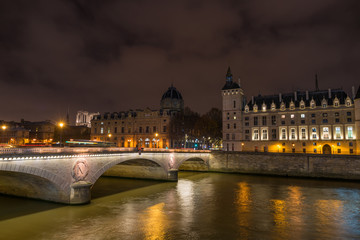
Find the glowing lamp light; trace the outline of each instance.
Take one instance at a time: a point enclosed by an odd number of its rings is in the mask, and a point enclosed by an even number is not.
[[[60,122],[59,125],[61,128],[65,125],[64,124],[63,122]]]
[[[7,126],[5,125],[4,124],[1,128],[4,130],[6,130]]]

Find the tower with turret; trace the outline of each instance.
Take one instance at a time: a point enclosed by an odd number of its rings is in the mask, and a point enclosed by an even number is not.
[[[222,103],[223,135],[223,151],[241,151],[242,147],[241,142],[243,133],[242,132],[242,112],[244,100],[244,94],[243,90],[240,85],[240,79],[237,83],[233,81],[233,75],[229,66],[226,75],[226,81],[224,86],[222,89]]]

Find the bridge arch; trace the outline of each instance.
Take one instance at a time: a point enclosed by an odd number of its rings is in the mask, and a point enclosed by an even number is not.
[[[8,163],[0,164],[0,177],[1,181],[0,188],[0,192],[6,194],[45,200],[59,202],[69,202],[69,194],[70,190],[66,181],[50,172],[45,170],[33,167],[27,166],[23,166],[15,164]]]
[[[200,157],[192,157],[188,158],[185,158],[179,161],[176,167],[178,170],[197,171],[208,171],[209,167],[208,161]]]
[[[167,168],[160,162],[151,159],[145,158],[141,158],[140,156],[136,158],[119,159],[110,162],[106,164],[101,168],[96,171],[90,178],[91,183],[94,184],[105,172],[107,176],[130,177],[137,178],[146,178],[164,180],[167,176]],[[137,173],[137,169],[141,169],[141,173],[139,170]]]

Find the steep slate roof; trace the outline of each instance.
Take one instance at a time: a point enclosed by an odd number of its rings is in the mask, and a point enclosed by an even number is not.
[[[233,80],[233,76],[231,72],[230,66],[229,66],[227,71],[226,78],[226,82],[223,88],[221,89],[224,90],[240,88],[240,86],[236,83],[231,80]]]
[[[344,91],[340,89],[331,89],[331,97],[329,100],[328,90],[310,91],[308,93],[309,97],[306,101],[306,91],[296,91],[297,97],[297,101],[295,101],[295,92],[282,94],[281,95],[282,100],[285,104],[285,108],[289,108],[291,100],[293,101],[296,107],[300,107],[300,102],[302,99],[305,103],[305,106],[308,107],[310,106],[310,102],[313,98],[317,106],[320,106],[323,99],[327,100],[328,105],[332,105],[336,96],[339,100],[340,104],[345,104],[345,101],[348,95]],[[265,103],[267,109],[271,109],[271,105],[274,101],[276,108],[280,108],[281,103],[279,100],[279,95],[271,95],[263,96],[259,95],[254,98],[254,104],[255,102],[260,110],[263,103]],[[247,104],[250,110],[253,108],[252,99]]]
[[[360,98],[360,85],[356,94],[355,99],[356,99]]]
[[[236,83],[232,81],[231,82],[229,81],[228,80],[222,89],[223,90],[233,89],[240,88],[240,86]]]

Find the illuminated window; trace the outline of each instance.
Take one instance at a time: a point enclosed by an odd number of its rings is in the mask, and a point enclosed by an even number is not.
[[[347,127],[348,135],[348,139],[352,139],[353,137],[353,128],[354,127],[351,126]]]
[[[264,102],[262,105],[262,111],[266,111],[266,106]]]
[[[104,131],[103,127],[101,127],[100,132],[102,135],[104,132]]]
[[[286,140],[286,130],[287,129],[283,128],[281,130],[281,140]]]
[[[291,140],[295,140],[296,138],[296,132],[295,128],[291,128],[290,133],[291,131],[291,136],[290,134]]]
[[[301,118],[305,118],[305,114],[301,114]]]
[[[329,131],[329,127],[323,127],[323,139],[330,139]]]
[[[256,112],[258,111],[258,107],[255,103],[253,106],[253,111]]]
[[[268,130],[266,129],[262,129],[262,140],[268,140]]]
[[[306,139],[306,129],[305,128],[301,128],[301,139]]]
[[[259,130],[258,129],[254,129],[253,132],[253,140],[259,140]]]
[[[294,114],[291,114],[291,119],[295,118],[294,117]]]
[[[315,127],[313,128],[312,129],[312,139],[317,139],[317,131]]]
[[[335,127],[335,137],[336,139],[340,139],[341,137],[341,128],[339,127]]]
[[[284,119],[285,119],[285,115],[281,115],[281,118]]]

